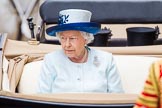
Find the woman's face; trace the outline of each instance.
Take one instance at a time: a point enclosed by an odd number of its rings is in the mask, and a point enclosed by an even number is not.
[[[65,54],[66,55],[70,58],[77,58],[81,57],[85,50],[85,45],[87,41],[86,40],[82,35],[80,32],[81,31],[69,30],[71,31],[66,31],[60,32],[60,41]]]

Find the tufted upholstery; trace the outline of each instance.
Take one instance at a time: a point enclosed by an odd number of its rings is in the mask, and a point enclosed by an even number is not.
[[[152,57],[137,56],[127,55],[114,55],[114,57],[118,67],[122,80],[123,86],[126,94],[127,93],[133,93],[138,94],[142,90],[144,82],[147,76],[149,67],[153,61],[157,60],[160,58]],[[42,61],[35,61],[37,62],[32,62],[25,65],[24,68],[22,76],[19,83],[18,90],[21,93],[28,93],[26,94],[36,93],[36,88],[38,76],[40,71],[40,66],[41,68]]]

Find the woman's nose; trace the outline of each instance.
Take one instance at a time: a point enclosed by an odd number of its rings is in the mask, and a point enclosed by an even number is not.
[[[70,42],[69,37],[67,40],[66,38],[65,46],[68,47],[70,46]]]

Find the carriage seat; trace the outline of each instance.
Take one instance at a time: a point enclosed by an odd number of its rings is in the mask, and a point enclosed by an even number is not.
[[[152,62],[157,60],[161,58],[151,57],[132,55],[114,55],[115,60],[119,70],[121,76],[123,87],[125,91],[125,93],[133,93],[138,94],[143,88],[144,82],[147,76],[149,69],[150,66]],[[18,88],[18,92],[20,93],[31,94],[36,93],[36,90],[37,82],[41,67],[42,63],[42,61],[35,61],[37,62],[32,62],[25,65],[23,71],[22,76],[19,83]]]

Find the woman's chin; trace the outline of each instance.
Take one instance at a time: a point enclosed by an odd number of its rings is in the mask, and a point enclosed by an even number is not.
[[[74,55],[69,53],[66,53],[66,56],[70,58],[74,58]]]

